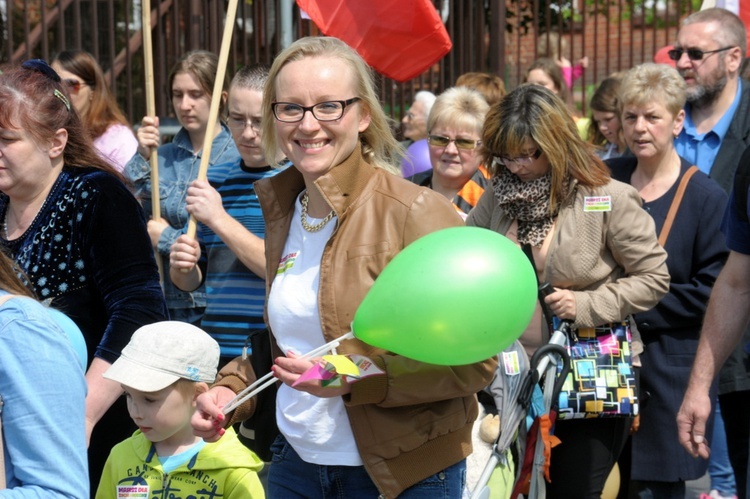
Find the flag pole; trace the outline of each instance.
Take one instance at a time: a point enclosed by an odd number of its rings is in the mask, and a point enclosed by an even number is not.
[[[151,15],[150,0],[142,0],[141,6],[142,10],[142,33],[144,56],[145,89],[146,93],[146,115],[152,117],[156,118],[153,60],[153,48],[151,32]],[[152,219],[157,220],[161,219],[159,189],[159,176],[158,153],[156,149],[152,149],[150,153],[149,160],[151,167],[151,197]],[[164,271],[161,257],[155,247],[155,257],[160,279],[162,286],[164,282]]]
[[[221,46],[218,61],[217,73],[215,79],[208,122],[201,155],[201,160],[197,179],[202,180],[206,180],[209,164],[210,156],[220,104],[222,99],[223,83],[226,73],[226,68],[228,61],[229,52],[237,10],[238,0],[229,0]],[[191,214],[188,224],[187,235],[192,238],[195,238],[197,226],[195,218]]]

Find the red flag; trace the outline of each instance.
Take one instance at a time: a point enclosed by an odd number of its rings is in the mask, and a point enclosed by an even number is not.
[[[742,20],[748,30],[747,38],[750,43],[750,1],[746,0],[741,0],[739,4],[739,8],[736,13]],[[746,52],[745,56],[749,56],[747,55],[750,54],[750,47]]]
[[[324,34],[341,39],[358,52],[367,63],[380,73],[398,81],[407,81],[424,72],[451,50],[452,42],[431,0],[296,0],[299,7],[309,15],[312,20]]]
[[[676,68],[676,62],[670,59],[667,53],[674,48],[674,45],[668,45],[659,49],[654,56],[653,59],[655,63],[665,64],[669,65],[674,68]]]

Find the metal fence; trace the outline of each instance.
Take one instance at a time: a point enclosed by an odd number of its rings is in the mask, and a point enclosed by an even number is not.
[[[522,82],[524,69],[540,54],[551,48],[572,61],[588,55],[589,67],[574,87],[575,100],[583,111],[594,84],[608,74],[651,59],[658,48],[674,40],[680,18],[697,8],[695,0],[433,0],[454,44],[452,51],[429,70],[411,81],[403,83],[380,77],[380,92],[383,105],[394,118],[400,119],[417,90],[429,89],[437,93],[452,85],[460,74],[469,71],[483,71],[501,75],[509,89]],[[59,50],[79,48],[91,51],[106,71],[114,92],[130,119],[138,123],[145,110],[142,61],[141,0],[0,0],[3,34],[0,47],[0,63],[15,63],[34,57],[49,59]],[[161,117],[174,115],[164,87],[170,68],[183,53],[197,48],[219,52],[227,1],[223,0],[151,0],[157,112]],[[227,74],[242,65],[257,62],[270,63],[281,46],[281,9],[291,5],[293,38],[319,33],[310,20],[301,18],[299,9],[290,0],[240,0]]]

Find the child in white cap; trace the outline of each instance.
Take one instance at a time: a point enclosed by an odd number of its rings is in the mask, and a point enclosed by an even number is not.
[[[104,373],[104,377],[121,383],[126,396],[129,414],[139,428],[133,435],[113,448],[107,460],[96,495],[96,499],[119,498],[183,497],[264,498],[264,492],[257,474],[264,464],[254,453],[241,444],[231,428],[216,443],[207,443],[193,434],[190,421],[195,409],[195,397],[208,390],[208,385],[215,380],[220,352],[218,343],[200,328],[184,322],[166,321],[144,326],[137,330],[117,361]]]

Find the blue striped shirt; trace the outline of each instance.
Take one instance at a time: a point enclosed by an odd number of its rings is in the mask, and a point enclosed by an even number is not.
[[[205,277],[207,304],[201,325],[220,345],[222,356],[234,357],[241,354],[247,335],[251,330],[265,327],[263,317],[265,298],[265,281],[246,267],[232,251],[210,228],[201,224],[201,236],[205,247],[207,262]],[[221,184],[212,184],[220,194],[225,211],[256,236],[264,238],[265,226],[259,202],[253,186],[255,181],[275,175],[282,170],[269,167],[257,169],[246,168],[241,161],[212,167],[212,177],[225,179]]]

